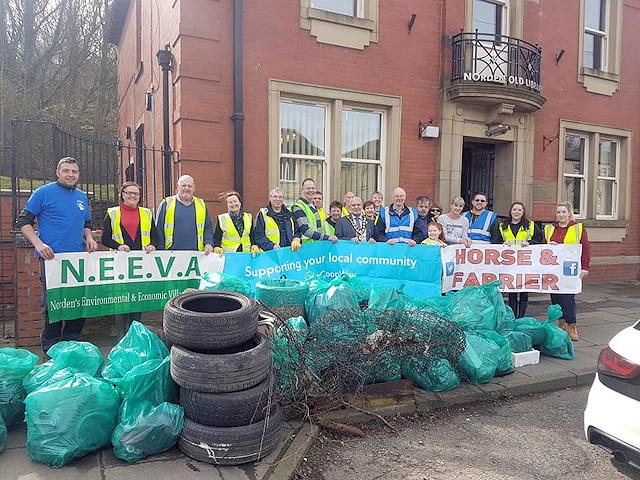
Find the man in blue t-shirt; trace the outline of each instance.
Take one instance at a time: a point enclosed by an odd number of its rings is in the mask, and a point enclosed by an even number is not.
[[[45,261],[53,259],[55,253],[92,252],[98,250],[98,244],[93,238],[90,226],[90,215],[88,198],[84,192],[76,188],[79,178],[79,168],[77,160],[71,157],[64,157],[58,162],[56,172],[57,182],[44,185],[34,191],[16,221],[16,226],[35,248],[35,255],[40,260],[40,276],[42,287],[42,295],[39,300],[42,311],[43,326],[41,333],[41,343],[44,353],[57,342],[65,340],[76,340],[80,337],[85,320],[79,319],[53,323],[49,322],[46,292]],[[38,232],[33,228],[37,218]]]

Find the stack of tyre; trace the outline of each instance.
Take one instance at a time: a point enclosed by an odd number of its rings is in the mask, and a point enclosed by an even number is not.
[[[189,291],[170,300],[165,306],[163,328],[167,338],[171,343],[171,376],[180,387],[180,401],[185,413],[184,427],[178,440],[178,446],[187,455],[195,459],[219,465],[236,465],[256,461],[274,450],[280,439],[283,422],[281,409],[272,401],[273,381],[270,344],[268,338],[258,332],[259,306],[255,300],[240,293],[224,291]]]

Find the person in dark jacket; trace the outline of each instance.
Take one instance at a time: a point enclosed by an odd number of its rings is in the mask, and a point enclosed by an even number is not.
[[[155,250],[158,243],[158,234],[151,210],[140,206],[141,190],[140,186],[134,182],[124,182],[120,190],[120,206],[109,208],[104,219],[101,240],[102,244],[113,250],[128,252],[132,250],[144,250],[148,253]],[[133,320],[140,321],[141,315],[140,311],[131,313],[115,315],[116,333],[120,339],[126,334]]]
[[[284,192],[281,188],[275,187],[269,194],[269,203],[257,213],[254,228],[254,240],[257,246],[263,251],[292,246],[291,247],[293,251],[297,251],[301,247],[300,238],[295,227],[292,213],[284,204]]]
[[[364,242],[375,243],[374,232],[374,223],[372,219],[367,219],[362,210],[362,199],[359,197],[352,197],[349,206],[349,215],[339,218],[336,222],[335,232],[337,237],[341,240],[349,240],[357,243]]]
[[[524,247],[530,244],[538,244],[543,243],[542,233],[539,227],[532,221],[527,218],[525,206],[522,202],[515,202],[511,205],[508,217],[501,221],[494,222],[491,231],[491,243],[512,246],[518,245]],[[525,316],[526,311],[528,304],[528,292],[522,292],[518,293],[509,293],[509,306],[513,311],[516,318],[521,318]]]

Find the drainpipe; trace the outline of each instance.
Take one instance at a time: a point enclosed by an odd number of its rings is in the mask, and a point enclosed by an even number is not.
[[[242,28],[242,8],[243,4],[242,0],[235,0],[234,5],[234,112],[231,117],[234,124],[234,188],[241,196],[243,193],[243,124],[244,120],[243,105],[243,71]]]
[[[163,135],[164,139],[163,148],[163,178],[164,182],[163,189],[163,193],[164,197],[170,196],[172,191],[171,164],[171,151],[169,139],[169,73],[172,69],[171,62],[171,53],[167,44],[164,50],[157,51],[157,58],[163,74]]]

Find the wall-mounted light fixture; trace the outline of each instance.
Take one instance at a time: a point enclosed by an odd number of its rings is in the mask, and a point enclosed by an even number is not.
[[[561,49],[561,51],[557,54],[555,58],[556,62],[556,64],[557,66],[559,62],[563,56],[565,52],[565,49]]]
[[[130,140],[132,133],[131,127],[127,125],[125,128],[125,138]]]
[[[145,93],[145,109],[148,111],[152,111],[153,107],[153,93],[149,92]]]
[[[437,138],[439,135],[439,127],[433,125],[433,119],[430,119],[427,123],[423,123],[419,120],[419,125],[418,138]]]
[[[408,35],[410,35],[416,18],[417,16],[414,12],[411,16],[410,20],[408,22]]]
[[[491,137],[498,136],[505,134],[511,130],[512,130],[512,127],[508,125],[498,124],[500,125],[489,126],[488,124],[485,134],[487,137]]]

